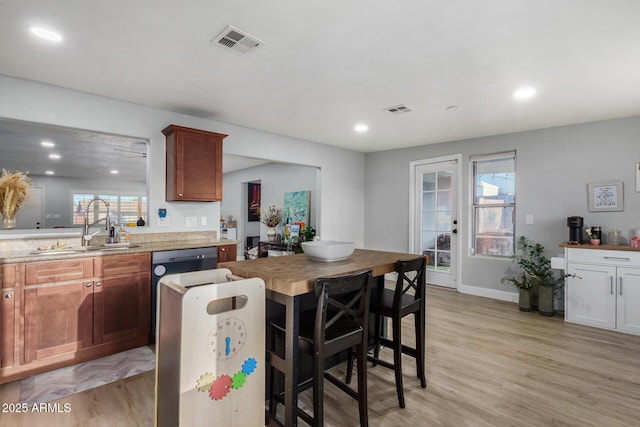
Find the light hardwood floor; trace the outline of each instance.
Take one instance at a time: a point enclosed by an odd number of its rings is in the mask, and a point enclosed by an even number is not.
[[[369,368],[369,415],[372,426],[640,426],[640,337],[565,323],[561,317],[546,318],[534,313],[520,313],[515,304],[466,295],[450,290],[428,287],[427,368],[428,388],[420,388],[411,358],[405,357],[404,381],[407,407],[401,410],[397,405],[392,372],[381,367]],[[57,403],[71,405],[70,413],[48,414],[0,414],[0,426],[153,426],[154,373],[150,372],[61,399]],[[330,384],[326,384],[325,405],[327,426],[357,426],[357,404]],[[0,403],[18,402],[19,382],[0,386]],[[301,405],[309,405],[310,390],[301,395]],[[405,327],[406,341],[413,341],[409,323]],[[345,367],[339,366],[335,370],[341,374]]]

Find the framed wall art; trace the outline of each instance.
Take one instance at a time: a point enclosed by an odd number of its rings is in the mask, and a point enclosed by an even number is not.
[[[588,190],[589,212],[607,212],[622,211],[624,210],[623,201],[623,181],[612,181],[610,182],[606,182],[592,183],[588,184]]]
[[[247,209],[248,215],[247,222],[255,222],[260,221],[261,217],[260,205],[261,201],[261,183],[247,183]]]

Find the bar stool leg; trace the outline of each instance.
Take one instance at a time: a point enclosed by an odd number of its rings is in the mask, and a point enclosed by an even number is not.
[[[415,324],[416,346],[417,353],[416,355],[417,377],[420,379],[421,387],[426,389],[425,360],[425,321],[424,312],[422,309],[421,311],[414,313]]]
[[[401,330],[401,319],[392,319],[392,323],[394,346],[394,354],[395,376],[398,399],[400,408],[405,408],[405,404],[403,391],[402,370],[402,353]]]

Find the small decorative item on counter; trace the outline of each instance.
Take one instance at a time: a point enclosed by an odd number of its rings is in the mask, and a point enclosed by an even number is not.
[[[601,227],[597,226],[598,227],[594,226],[595,227],[590,227],[585,229],[585,231],[590,238],[590,244],[594,246],[596,246],[600,245],[601,241]]]
[[[276,232],[275,227],[280,223],[281,219],[281,211],[272,205],[263,213],[262,217],[261,222],[268,227],[267,237],[270,242],[275,242],[276,237]]]
[[[7,170],[3,169],[0,179],[0,213],[3,216],[2,229],[12,229],[16,227],[16,223],[15,216],[23,202],[27,200],[30,187],[31,187],[31,180],[28,176],[29,171],[24,172],[17,171],[11,174]]]
[[[609,230],[607,242],[608,245],[617,246],[621,244],[620,237],[621,239],[621,231],[616,229],[614,229],[610,231]]]
[[[635,248],[639,248],[640,246],[640,237],[636,236],[633,236],[630,240],[630,246]]]

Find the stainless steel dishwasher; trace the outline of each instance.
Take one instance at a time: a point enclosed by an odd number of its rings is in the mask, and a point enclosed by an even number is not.
[[[152,262],[151,305],[151,331],[149,339],[150,343],[155,343],[156,336],[158,283],[162,277],[169,274],[185,273],[195,271],[215,269],[217,265],[217,247],[207,247],[153,252],[151,262]]]

